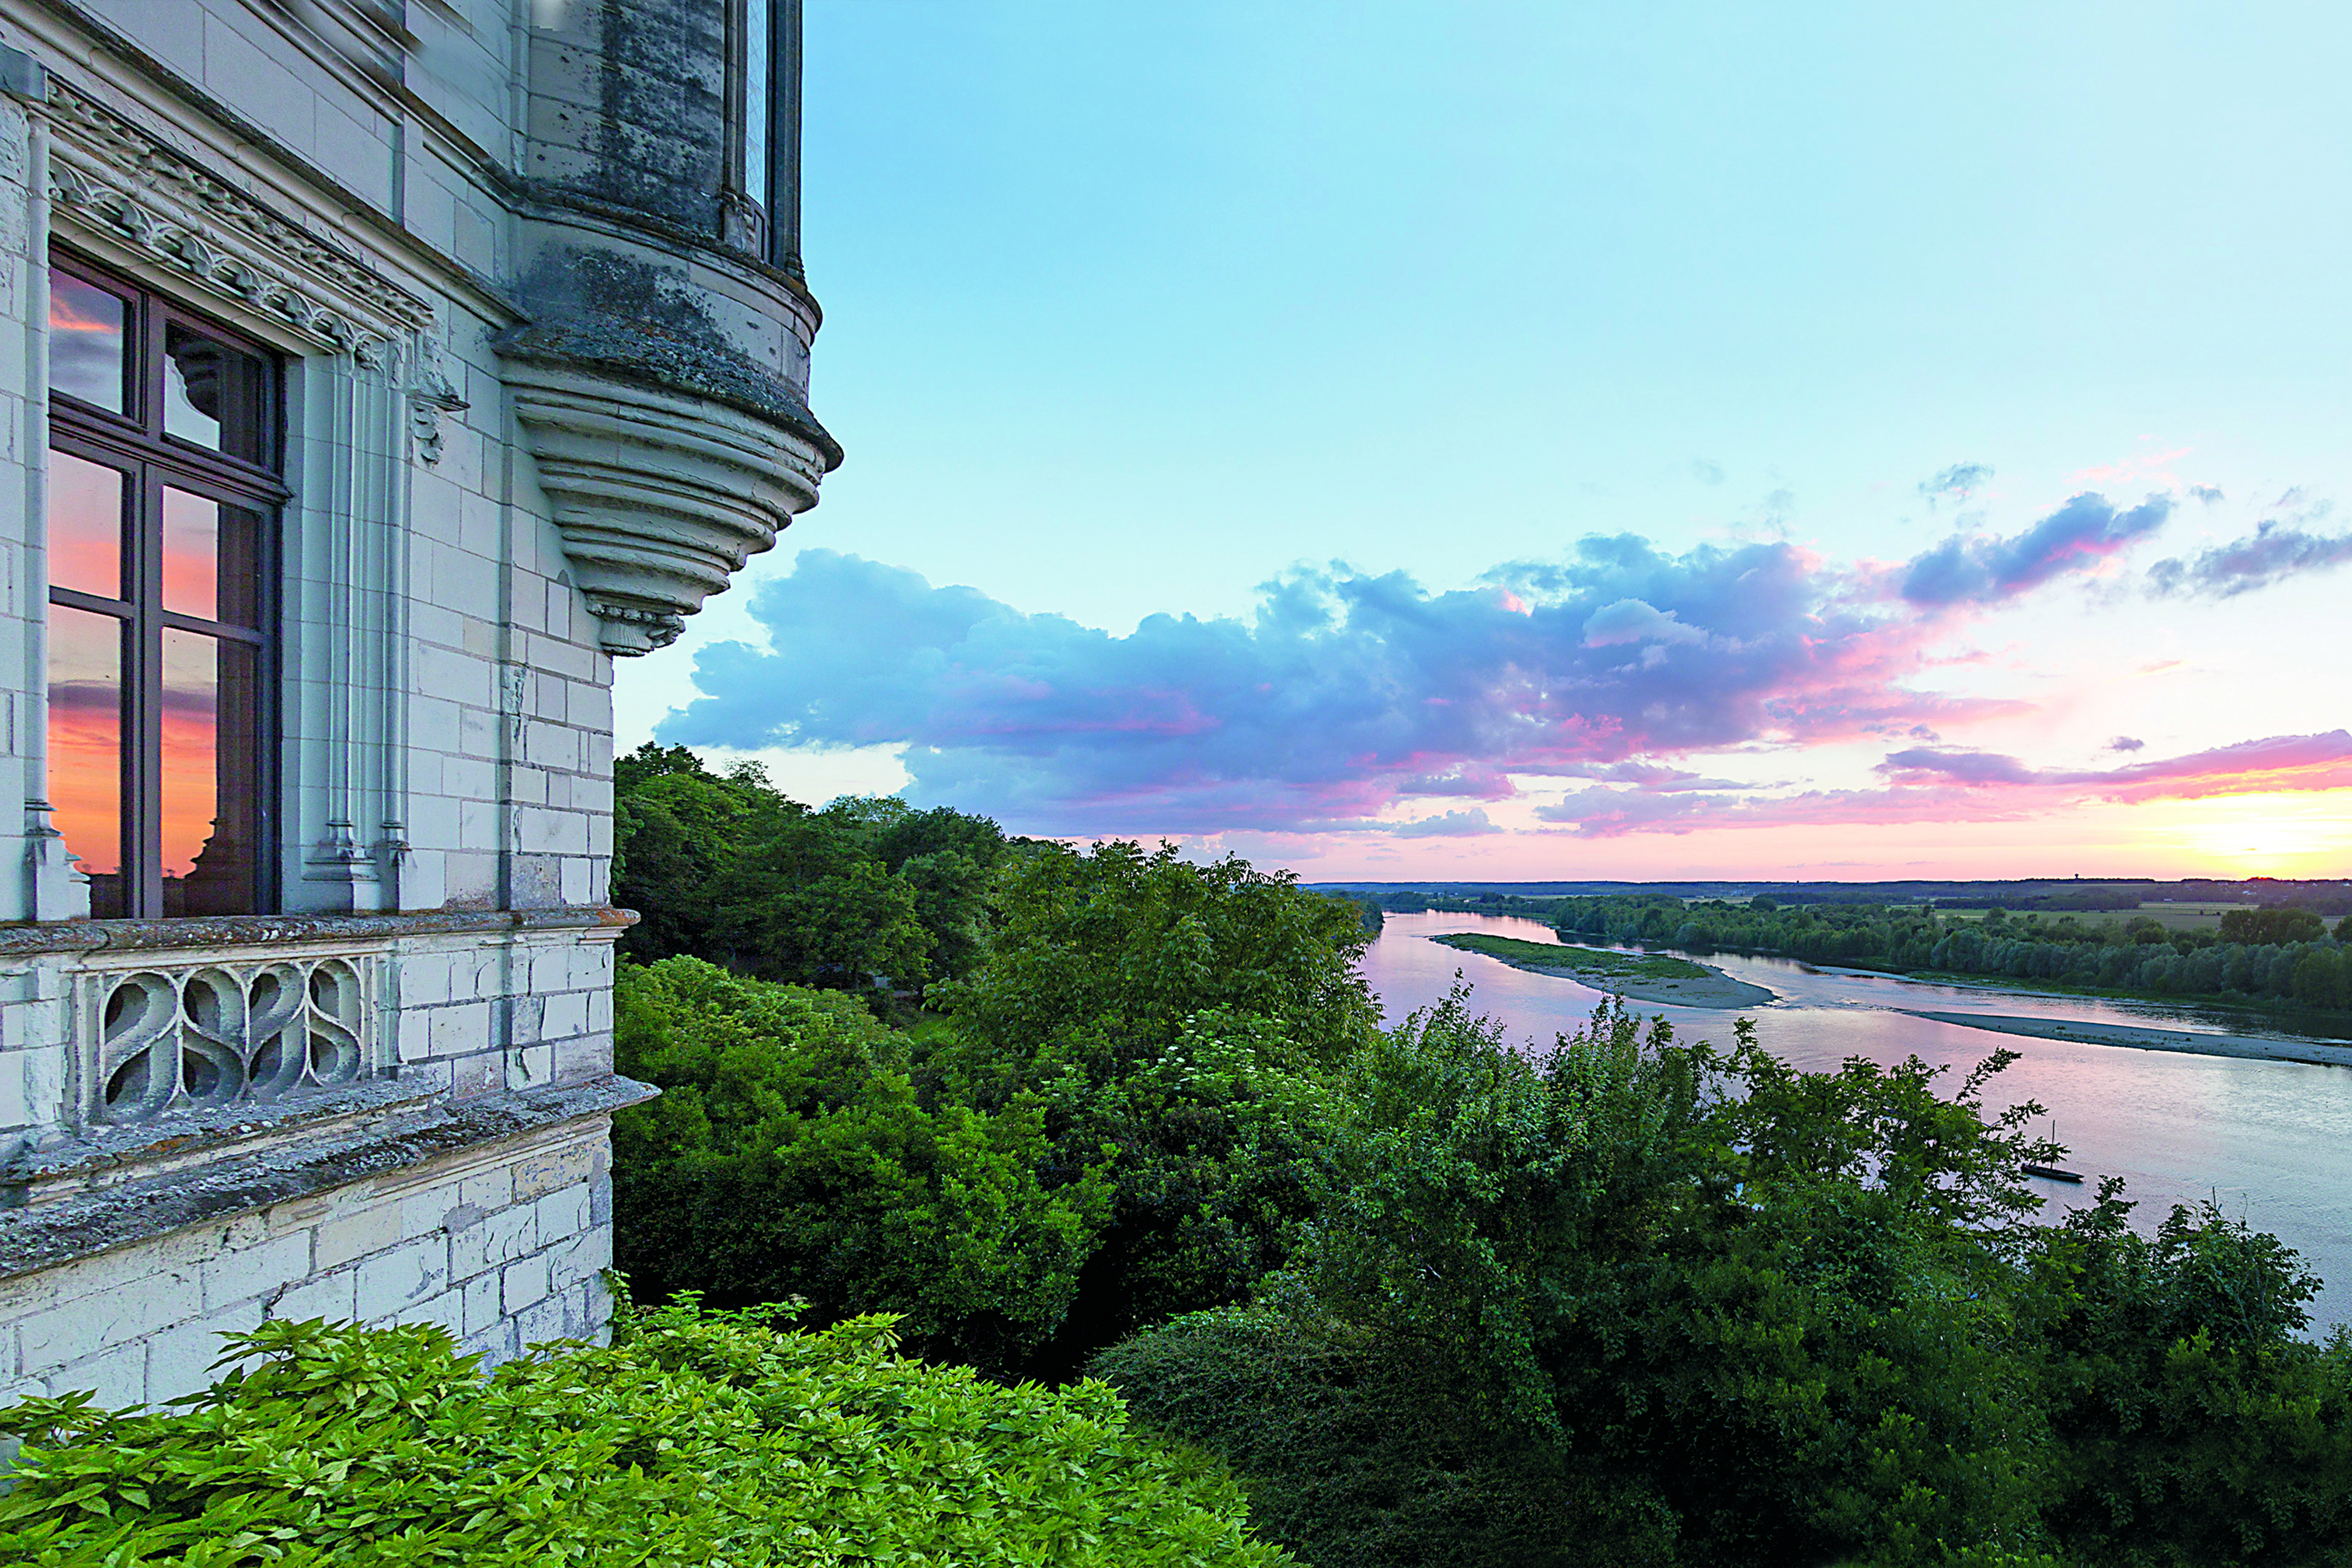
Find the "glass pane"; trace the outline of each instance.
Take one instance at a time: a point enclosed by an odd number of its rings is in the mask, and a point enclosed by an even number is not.
[[[165,433],[256,464],[263,463],[264,365],[258,359],[173,321],[166,329],[164,408]]]
[[[251,510],[168,487],[163,489],[163,588],[164,606],[171,611],[248,627],[258,627],[260,514]]]
[[[745,108],[744,189],[752,201],[765,207],[769,200],[768,177],[770,125],[772,16],[768,0],[745,0]]]
[[[125,411],[125,342],[128,310],[124,299],[54,267],[50,272],[50,388],[118,414]]]
[[[121,919],[126,913],[121,857],[121,665],[122,623],[112,617],[53,605],[48,611],[48,786],[56,826],[90,879],[93,916]]]
[[[258,710],[260,705],[255,651],[245,645],[169,628],[163,635],[161,856],[165,917],[250,912],[257,908]]]
[[[256,511],[168,487],[163,491],[163,598],[166,610],[245,626],[257,626],[260,517]]]
[[[125,476],[119,470],[53,448],[49,455],[49,513],[47,526],[48,583],[110,598],[123,598],[122,550]]]

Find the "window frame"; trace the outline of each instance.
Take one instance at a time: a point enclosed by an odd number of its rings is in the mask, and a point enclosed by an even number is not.
[[[729,31],[726,176],[727,188],[756,212],[757,242],[749,247],[761,260],[796,278],[801,276],[799,186],[803,19],[801,0],[765,0],[767,80],[752,81],[750,71],[755,0],[730,0],[727,10]],[[763,172],[757,189],[751,184],[751,106],[756,94],[764,111],[765,138],[760,161]]]
[[[163,733],[164,632],[179,629],[253,648],[257,695],[251,767],[255,914],[275,912],[280,901],[278,804],[280,778],[282,519],[292,495],[284,482],[286,367],[281,354],[266,342],[201,313],[59,243],[51,246],[48,266],[124,299],[126,380],[121,415],[47,387],[48,447],[124,474],[120,598],[46,583],[44,603],[109,616],[121,625],[121,858],[124,909],[117,918],[147,921],[178,917],[165,915],[162,846],[164,785]],[[163,493],[166,487],[257,514],[255,625],[248,627],[163,606]],[[174,323],[252,357],[261,368],[259,464],[199,445],[164,430],[165,342]]]

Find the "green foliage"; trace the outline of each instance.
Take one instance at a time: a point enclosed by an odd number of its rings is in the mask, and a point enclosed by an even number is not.
[[[1353,907],[1299,889],[1291,877],[1262,875],[1236,858],[1197,867],[1166,846],[1149,855],[1132,843],[1103,843],[1087,853],[1041,849],[1008,869],[997,896],[998,926],[988,960],[969,981],[933,988],[953,1027],[934,1060],[942,1092],[988,1109],[1034,1095],[1045,1104],[1060,1173],[1101,1167],[1115,1185],[1115,1210],[1057,1347],[1037,1370],[1061,1372],[1099,1346],[1169,1314],[1241,1300],[1255,1279],[1286,1258],[1292,1231],[1309,1210],[1306,1172],[1312,1127],[1295,1110],[1313,1077],[1377,1034],[1378,1011],[1353,963],[1369,940]]]
[[[614,1131],[616,1241],[619,1263],[654,1300],[690,1289],[732,1307],[803,1295],[823,1321],[884,1307],[905,1315],[908,1331],[924,1350],[1002,1368],[1033,1351],[1061,1323],[1108,1207],[1105,1182],[1089,1172],[1048,1189],[1040,1175],[1052,1159],[1040,1101],[1022,1095],[985,1111],[953,1100],[926,1108],[908,1078],[906,1043],[847,996],[742,979],[690,957],[622,968],[617,984],[616,1067],[663,1089],[661,1098],[617,1114]]]
[[[999,931],[991,962],[969,981],[942,987],[937,1003],[954,1016],[972,1082],[1050,1079],[1070,1068],[1095,1080],[1117,1079],[1129,1067],[1157,1057],[1200,1011],[1215,1010],[1274,1020],[1309,1058],[1335,1061],[1377,1026],[1378,1009],[1353,964],[1370,941],[1351,909],[1297,889],[1293,875],[1258,873],[1236,857],[1201,867],[1183,861],[1171,845],[1148,855],[1135,843],[1110,841],[1084,853],[1042,850],[1011,868],[999,898]]]
[[[1671,945],[1699,952],[1721,950],[1780,953],[1811,962],[1910,972],[1966,973],[2131,993],[2352,1011],[2352,937],[2341,929],[2331,938],[2317,915],[2298,908],[2231,910],[2224,915],[2219,933],[2170,933],[2148,917],[2084,924],[2069,914],[2047,920],[2037,910],[2019,918],[1996,906],[1981,921],[1946,919],[1923,907],[1867,904],[1781,905],[1761,897],[1739,906],[1643,894],[1562,900],[1555,926],[1561,937]]]
[[[627,1326],[614,1347],[563,1346],[481,1376],[438,1328],[364,1329],[278,1321],[226,1340],[244,1365],[173,1415],[102,1414],[78,1396],[0,1409],[0,1427],[32,1440],[0,1506],[0,1559],[26,1568],[462,1563],[467,1568],[852,1566],[887,1563],[1270,1568],[1286,1558],[1249,1534],[1238,1489],[1213,1463],[1131,1432],[1117,1396],[1097,1383],[1058,1392],[990,1384],[967,1371],[933,1369],[890,1354],[889,1319],[856,1319],[812,1335],[674,1307]]]
[[[899,990],[919,989],[929,974],[928,955],[935,942],[918,919],[920,899],[916,887],[888,872],[858,837],[827,816],[786,802],[787,808],[761,836],[740,847],[708,892],[729,958],[762,978],[856,991],[884,979]]]
[[[2069,1215],[2035,1260],[2037,1290],[2029,1298],[2048,1347],[2047,1393],[2062,1484],[2051,1512],[2053,1529],[2090,1563],[2129,1568],[2342,1562],[2352,1555],[2352,1341],[2341,1328],[2324,1347],[2294,1339],[2316,1283],[2276,1239],[2225,1217],[2214,1204],[2173,1210],[2150,1238],[2129,1229],[2119,1181],[2109,1180],[2093,1208]]]
[[[884,980],[897,991],[919,991],[929,979],[964,974],[978,963],[987,944],[987,889],[1007,846],[995,823],[944,808],[920,812],[894,798],[845,797],[817,812],[781,795],[754,764],[716,776],[687,748],[646,745],[615,762],[614,901],[638,910],[642,921],[624,939],[625,955],[646,963],[681,954],[703,958],[764,978],[859,993]]]
[[[1301,1110],[1321,1068],[1376,1033],[1376,1011],[1352,963],[1368,938],[1354,909],[1231,861],[1203,868],[1122,843],[1082,853],[1035,846],[995,874],[988,944],[971,980],[938,984],[919,1046],[804,991],[751,984],[684,958],[622,973],[619,1067],[664,1087],[664,1098],[616,1119],[615,1179],[621,1259],[654,1297],[693,1289],[730,1305],[805,1294],[824,1316],[885,1309],[903,1313],[926,1352],[1055,1375],[1132,1328],[1180,1311],[1235,1301],[1283,1260],[1307,1210],[1311,1119]],[[898,802],[845,802],[828,809],[898,856],[902,874],[967,859],[971,818],[909,812]]]
[[[1529,963],[1580,973],[1599,980],[1615,977],[1636,978],[1706,978],[1712,973],[1701,964],[1671,956],[1631,954],[1563,943],[1543,943],[1473,932],[1445,934],[1431,939],[1444,945],[1520,963]]]
[[[2039,1226],[2019,1167],[2059,1154],[2023,1131],[2038,1106],[1990,1114],[1982,1092],[2011,1058],[2000,1052],[1948,1091],[1923,1063],[1797,1073],[1757,1048],[1743,1025],[1730,1051],[1683,1045],[1615,1005],[1547,1053],[1515,1049],[1457,994],[1351,1057],[1326,1083],[1317,1213],[1288,1270],[1265,1283],[1255,1311],[1178,1321],[1097,1361],[1150,1421],[1224,1455],[1248,1474],[1262,1523],[1317,1564],[1428,1562],[1915,1564],[2069,1563],[2082,1568],[2334,1563],[2352,1549],[2352,1341],[2319,1347],[2294,1339],[2312,1285],[2277,1242],[2207,1210],[2176,1210],[2150,1238],[2131,1232],[2116,1193],[2060,1226]]]
[[[1467,1416],[1463,1390],[1432,1364],[1391,1353],[1364,1331],[1329,1319],[1297,1318],[1266,1310],[1228,1309],[1181,1317],[1100,1354],[1089,1370],[1121,1390],[1139,1422],[1215,1449],[1244,1477],[1254,1524],[1318,1568],[1383,1568],[1391,1564],[1476,1564],[1480,1568],[1613,1568],[1672,1561],[1673,1514],[1638,1484],[1607,1484],[1557,1447]]]
[[[2221,916],[2219,933],[2221,942],[2251,944],[2270,944],[2315,942],[2322,937],[2325,928],[2319,914],[2296,906],[2266,908],[2229,910]]]

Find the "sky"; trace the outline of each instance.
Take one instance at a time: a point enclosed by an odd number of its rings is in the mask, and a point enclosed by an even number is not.
[[[877,792],[984,813],[1024,834],[1163,837],[1321,879],[2344,875],[2352,868],[2352,324],[2342,272],[2352,241],[2351,10],[2316,5],[1749,5],[1186,0],[1183,5],[808,0],[803,254],[824,310],[812,403],[849,454],[822,499],[667,651],[618,667],[619,733],[759,762],[797,799]]]

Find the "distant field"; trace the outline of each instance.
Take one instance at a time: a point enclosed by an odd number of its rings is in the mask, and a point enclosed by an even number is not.
[[[2092,911],[2068,911],[2080,928],[2116,925],[2139,918],[2154,919],[2169,931],[2217,931],[2221,915],[2231,910],[2257,907],[2247,903],[2207,902],[2158,902],[2141,904],[2136,910]],[[1948,919],[1978,921],[1985,918],[1986,910],[1941,909],[1937,912]],[[2041,911],[2041,919],[2045,925],[2059,918],[2059,913]],[[2014,910],[2010,918],[2014,921],[2023,917]]]
[[[1577,972],[1578,975],[1603,979],[1685,979],[1711,977],[1712,972],[1698,963],[1674,957],[1606,952],[1585,947],[1537,942],[1475,933],[1454,933],[1432,938],[1439,943],[1510,962],[1538,964]]]

